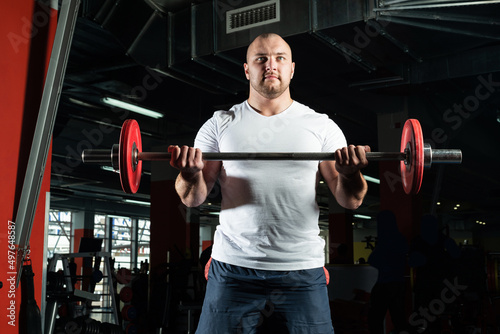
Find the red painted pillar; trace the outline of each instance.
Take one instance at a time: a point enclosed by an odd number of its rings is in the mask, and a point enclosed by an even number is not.
[[[385,162],[380,162],[380,210],[391,210],[395,215],[399,230],[409,243],[419,232],[420,218],[422,214],[421,195],[407,195],[404,191],[401,180],[399,162],[389,161]],[[379,116],[378,122],[379,140],[379,151],[395,152],[400,151],[401,135],[404,124],[407,118],[407,114],[403,112],[402,113],[384,114]],[[410,281],[407,279],[406,300],[406,312],[409,317],[412,306],[412,293]],[[389,315],[386,318],[386,327],[388,333],[392,327]],[[410,275],[410,270],[407,265],[406,275]]]
[[[191,212],[181,202],[175,190],[175,181],[178,171],[170,166],[168,162],[162,161],[154,161],[152,165],[151,181],[150,234],[150,303],[151,315],[155,322],[152,327],[166,326],[166,320],[171,324],[175,319],[175,310],[180,300],[174,290],[178,282],[178,278],[182,276],[182,269],[191,268],[194,264],[187,261],[198,259],[199,229],[199,224],[190,218]],[[168,151],[165,147],[153,151]],[[171,312],[165,313],[166,306],[170,308]],[[165,318],[167,313],[169,317]]]
[[[352,212],[341,207],[336,201],[333,195],[330,193],[329,204],[329,237],[330,241],[329,250],[330,263],[337,264],[353,264],[353,230],[352,226],[353,218]]]
[[[170,166],[167,162],[153,162],[152,168],[151,191],[151,207],[150,211],[151,227],[151,237],[150,241],[151,253],[151,269],[157,266],[167,262],[167,253],[170,255],[168,261],[173,263],[181,261],[187,258],[191,258],[196,261],[198,257],[199,241],[199,224],[196,219],[191,218],[191,211],[182,204],[178,195],[175,190],[175,181],[178,171]]]
[[[2,103],[0,114],[2,154],[6,159],[0,166],[1,199],[0,204],[0,280],[3,284],[0,301],[0,308],[5,316],[0,321],[0,333],[19,333],[18,323],[21,289],[16,289],[12,283],[11,265],[9,257],[9,238],[16,216],[38,114],[45,77],[57,22],[57,10],[49,8],[32,0],[21,0],[17,1],[1,1],[0,10],[3,14],[0,23],[0,39],[2,79],[0,83],[0,99]],[[50,190],[50,157],[47,161],[32,229],[30,242],[32,266],[34,273],[35,298],[39,307],[41,306],[42,278],[45,265],[43,259],[44,236],[47,213],[46,195]]]
[[[380,177],[381,181],[380,188],[380,193],[381,201],[380,210],[390,210],[395,214],[399,230],[406,238],[409,241],[418,234],[419,230],[420,218],[422,214],[421,199],[420,195],[408,195],[404,192],[400,176],[399,167],[399,163],[391,162],[380,162]]]

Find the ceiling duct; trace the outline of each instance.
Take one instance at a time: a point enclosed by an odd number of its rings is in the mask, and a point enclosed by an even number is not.
[[[274,32],[286,37],[302,34],[307,34],[338,25],[354,22],[363,22],[367,0],[297,0],[293,1],[275,0],[214,0],[191,5],[180,11],[166,13],[154,6],[159,1],[106,0],[94,20],[115,36],[125,48],[128,55],[138,64],[155,69],[167,75],[209,91],[235,94],[247,90],[248,84],[241,72],[248,44],[258,35],[265,32]],[[354,62],[363,61],[357,57]]]
[[[226,33],[230,33],[248,29],[273,23],[280,21],[280,0],[272,0],[232,10],[228,10],[226,13]]]
[[[194,5],[187,9],[170,15],[168,33],[168,69],[196,80],[217,90],[226,93],[238,93],[247,89],[248,84],[243,75],[242,65],[245,60],[246,48],[257,35],[267,32],[273,32],[285,37],[303,34],[314,34],[318,30],[353,22],[362,22],[366,12],[366,0],[297,0],[293,1],[275,0],[268,1],[256,0],[214,0],[214,1]]]
[[[331,58],[357,67],[368,76],[362,75],[348,85],[371,89],[411,83],[428,82],[498,70],[494,61],[483,62],[477,67],[477,54],[484,54],[484,45],[492,40],[498,40],[498,24],[494,13],[500,0],[493,1],[474,6],[475,14],[468,13],[471,2],[449,1],[441,1],[439,5],[418,1],[386,0],[378,2],[367,0],[228,0],[196,1],[190,5],[188,1],[178,0],[178,4],[184,3],[184,10],[164,13],[167,0],[100,0],[101,7],[94,20],[112,33],[126,49],[129,56],[137,63],[161,71],[167,75],[209,91],[236,94],[247,90],[248,85],[242,73],[242,64],[245,60],[246,48],[257,35],[266,32],[273,32],[292,39],[296,36],[304,36],[314,46],[326,47],[338,54],[338,58],[332,53]],[[458,45],[452,44],[455,39],[440,39],[439,44],[434,43],[427,33],[432,30],[442,33],[464,34],[464,41]],[[454,59],[451,55],[458,50],[467,52],[471,58]],[[428,71],[431,66],[444,70]],[[388,78],[397,80],[387,83]]]
[[[285,37],[305,36],[312,44],[326,46],[340,56],[339,61],[346,61],[349,66],[356,66],[368,76],[358,78],[362,87],[367,81],[369,89],[380,87],[371,83],[382,81],[384,87],[411,83],[420,83],[473,74],[473,69],[467,73],[457,68],[456,73],[439,73],[435,71],[427,71],[427,77],[422,77],[421,73],[428,61],[434,64],[450,64],[449,55],[457,48],[464,50],[487,43],[488,39],[453,45],[446,39],[438,44],[431,44],[429,39],[424,37],[422,30],[407,28],[395,18],[402,16],[401,10],[392,12],[394,22],[386,22],[387,17],[381,9],[390,7],[381,5],[369,0],[297,0],[293,1],[275,0],[214,0],[192,5],[180,11],[164,15],[148,14],[149,21],[141,24],[142,31],[134,33],[136,37],[129,49],[129,54],[143,64],[216,92],[236,94],[245,91],[248,85],[242,73],[242,64],[245,60],[246,48],[257,35],[267,32],[273,32]],[[449,8],[442,8],[439,16],[462,21],[466,19],[466,6],[456,7],[460,14],[449,14]],[[435,25],[440,24],[438,19],[416,9],[407,9],[406,15],[425,15],[425,20],[435,21]],[[481,72],[497,68],[485,63]],[[104,24],[111,25],[113,12],[118,12],[116,7]],[[450,28],[444,23],[440,27],[444,33]],[[386,78],[399,79],[388,84]],[[485,5],[483,16],[489,15]],[[159,52],[151,53],[156,46]],[[481,19],[473,22],[481,25]],[[486,24],[490,30],[495,26]],[[128,1],[121,0],[124,6]]]
[[[215,53],[222,52],[241,47],[246,47],[257,35],[267,32],[272,32],[277,33],[283,36],[289,36],[310,31],[311,27],[311,8],[309,0],[298,0],[292,1],[276,0],[272,1],[252,0],[247,0],[239,1],[237,6],[234,5],[236,1],[226,0],[215,0],[213,10],[214,41]]]

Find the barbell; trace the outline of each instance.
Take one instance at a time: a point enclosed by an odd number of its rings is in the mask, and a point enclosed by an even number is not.
[[[424,167],[430,167],[432,163],[462,163],[462,152],[458,149],[432,149],[429,144],[424,144],[422,130],[419,121],[415,119],[408,119],[404,124],[401,141],[401,152],[366,152],[366,158],[371,161],[400,161],[401,180],[406,194],[415,194],[419,192],[422,181]],[[110,164],[114,169],[119,171],[122,188],[127,193],[136,193],[139,187],[142,171],[142,161],[171,160],[171,152],[142,152],[142,143],[139,125],[134,119],[128,119],[123,124],[120,135],[119,144],[114,144],[111,150],[107,149],[87,149],[82,151],[82,161],[85,163]],[[203,160],[210,161],[237,160],[335,160],[335,152],[254,152],[220,152],[214,153],[202,153]]]

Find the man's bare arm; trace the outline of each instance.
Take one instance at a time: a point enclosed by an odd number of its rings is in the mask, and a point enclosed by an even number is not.
[[[336,161],[323,161],[320,165],[320,171],[326,183],[340,205],[348,209],[357,209],[362,203],[368,189],[367,184],[360,170],[368,164],[365,153],[370,151],[369,146],[356,146],[350,145],[350,146],[336,151]]]
[[[181,171],[176,179],[175,188],[182,202],[189,207],[195,207],[201,205],[206,199],[213,187],[216,181],[222,165],[221,161],[202,161],[202,152],[198,149],[185,146],[181,147],[175,146],[170,146],[168,151],[172,153],[170,164]]]

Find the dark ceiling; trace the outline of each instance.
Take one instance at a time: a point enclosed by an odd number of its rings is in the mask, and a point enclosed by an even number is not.
[[[292,48],[297,71],[291,86],[293,98],[334,119],[344,131],[350,143],[371,145],[373,151],[381,150],[379,138],[385,136],[376,121],[392,114],[420,119],[425,140],[437,148],[460,148],[463,152],[463,163],[459,165],[435,165],[425,172],[421,194],[426,211],[442,213],[447,222],[459,222],[463,226],[473,227],[476,220],[487,222],[487,226],[500,227],[500,157],[497,145],[500,141],[500,1],[449,1],[383,0],[376,2],[365,0],[315,0],[281,1],[280,22],[226,34],[224,12],[264,2],[244,0],[231,1],[141,0],[82,0],[54,131],[51,190],[53,208],[80,209],[85,206],[118,214],[147,215],[148,207],[123,203],[125,198],[149,202],[151,163],[144,163],[144,175],[138,194],[128,196],[122,192],[118,175],[103,170],[98,166],[81,164],[80,153],[85,148],[109,148],[118,141],[121,125],[125,118],[136,118],[141,126],[144,151],[152,151],[170,144],[191,144],[198,127],[216,111],[246,99],[247,85],[242,68],[246,47],[253,37],[264,31],[273,31],[285,36]],[[163,113],[164,117],[158,120],[104,105],[100,100],[104,96],[116,97]],[[370,193],[360,212],[375,217],[380,200],[378,186],[370,182]],[[372,163],[365,173],[378,178],[378,164]],[[326,207],[325,192],[319,201]],[[444,203],[440,208],[435,205],[436,199]],[[462,204],[458,210],[453,209],[456,203]]]

